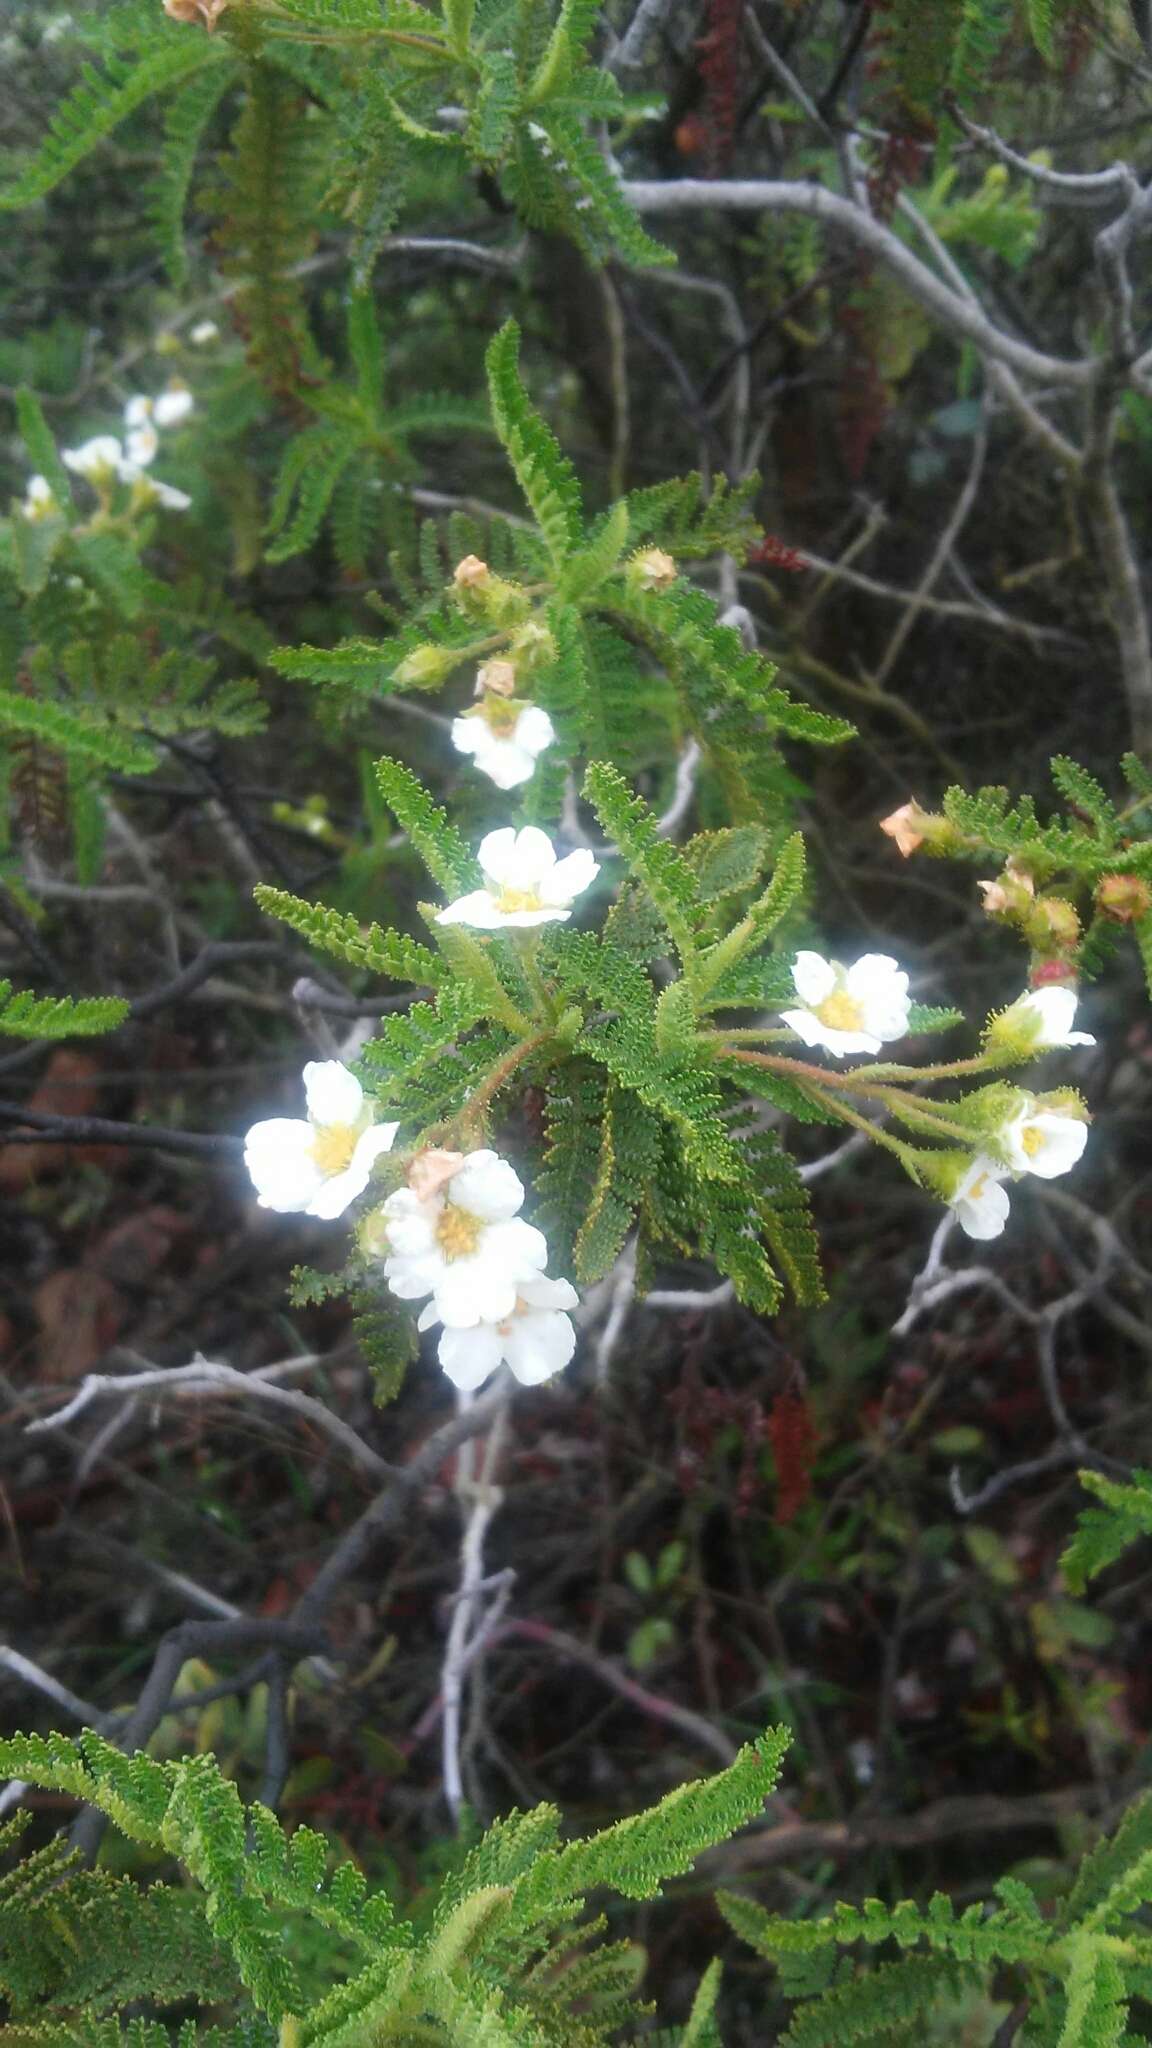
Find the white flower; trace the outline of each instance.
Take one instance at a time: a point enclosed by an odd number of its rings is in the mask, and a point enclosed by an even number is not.
[[[848,969],[812,951],[799,951],[793,965],[793,982],[805,1008],[781,1012],[783,1021],[809,1046],[822,1046],[837,1057],[858,1053],[878,1053],[884,1043],[900,1039],[907,1032],[909,1007],[908,977],[889,956],[866,954]]]
[[[43,475],[37,474],[29,479],[26,489],[26,495],[20,507],[24,517],[32,521],[44,520],[56,514],[59,508],[50,484]]]
[[[130,428],[125,438],[126,462],[121,465],[121,480],[132,481],[123,474],[127,468],[137,469],[147,467],[155,457],[159,446],[159,438],[154,426],[146,421],[140,425]]]
[[[438,1344],[439,1363],[456,1386],[465,1392],[478,1388],[505,1361],[521,1385],[538,1385],[566,1367],[575,1350],[576,1332],[567,1311],[576,1305],[579,1296],[571,1283],[542,1275],[519,1283],[513,1312],[499,1323],[482,1323],[470,1328],[445,1328]],[[418,1327],[425,1330],[438,1320],[434,1303],[430,1303],[419,1319]]]
[[[1073,1113],[1043,1108],[1032,1096],[1026,1096],[1016,1115],[1005,1124],[998,1134],[999,1144],[1013,1173],[1033,1173],[1045,1179],[1058,1177],[1075,1166],[1083,1154],[1088,1136],[1087,1124]]]
[[[336,1219],[367,1187],[373,1162],[392,1147],[399,1123],[374,1124],[372,1105],[366,1101],[359,1080],[338,1061],[306,1063],[303,1074],[308,1121],[279,1118],[256,1123],[246,1134],[244,1158],[261,1206],[283,1213],[300,1211],[324,1219]]]
[[[215,321],[205,320],[200,322],[190,330],[188,338],[191,344],[198,347],[205,346],[218,339],[220,330]]]
[[[62,451],[62,459],[66,467],[97,485],[109,483],[119,476],[125,458],[120,441],[114,436],[102,435],[94,437],[77,448]]]
[[[482,1323],[499,1324],[514,1313],[520,1288],[542,1275],[549,1249],[541,1232],[518,1218],[525,1191],[513,1168],[492,1150],[481,1149],[466,1155],[450,1176],[424,1193],[419,1185],[398,1190],[383,1203],[380,1213],[390,1252],[383,1267],[390,1290],[400,1298],[413,1300],[432,1295],[428,1319],[442,1321],[448,1329],[471,1329]]]
[[[125,425],[129,428],[138,428],[148,425],[164,428],[180,424],[194,409],[194,395],[184,386],[173,386],[154,399],[140,393],[130,398],[125,408]]]
[[[458,899],[436,915],[438,924],[461,924],[484,930],[535,926],[551,921],[567,921],[573,899],[591,884],[600,867],[588,849],[579,849],[560,861],[546,833],[531,825],[518,831],[506,827],[488,834],[479,846],[478,856],[487,886]]]
[[[994,1036],[1011,1035],[1029,1038],[1035,1052],[1076,1045],[1094,1045],[1097,1041],[1090,1034],[1071,1030],[1077,1007],[1077,992],[1068,986],[1054,985],[1027,992],[995,1022]]]
[[[137,469],[133,465],[126,463],[120,469],[121,480],[132,485],[137,501],[144,507],[154,504],[173,510],[187,510],[192,504],[192,498],[183,491]]]
[[[989,1240],[1002,1234],[1009,1214],[1009,1197],[1001,1183],[1005,1169],[983,1154],[977,1157],[958,1183],[950,1203],[965,1233],[974,1239]]]
[[[477,767],[502,790],[507,790],[530,779],[534,772],[537,756],[555,740],[555,731],[548,714],[538,706],[529,704],[520,709],[512,724],[502,729],[499,723],[493,725],[481,710],[456,718],[452,723],[451,738],[457,751],[474,756]]]

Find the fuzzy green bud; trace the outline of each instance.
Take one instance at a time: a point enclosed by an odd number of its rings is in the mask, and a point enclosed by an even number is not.
[[[521,669],[528,672],[551,665],[557,657],[557,649],[554,637],[550,630],[535,620],[529,620],[514,633],[509,651],[512,658]]]
[[[1081,936],[1080,918],[1074,906],[1068,899],[1057,896],[1045,896],[1037,899],[1024,925],[1025,932],[1036,951],[1043,955],[1065,956],[1073,953],[1079,944]]]
[[[1152,891],[1146,881],[1134,874],[1111,874],[1102,877],[1097,885],[1096,896],[1097,906],[1102,913],[1117,922],[1128,923],[1146,916],[1152,908]]]
[[[658,547],[649,547],[639,551],[630,558],[625,569],[626,580],[634,588],[644,592],[659,593],[669,588],[676,580],[678,573],[676,563],[670,554]]]
[[[417,688],[435,688],[445,681],[461,657],[459,651],[426,644],[413,650],[399,663],[394,672],[394,680],[399,684]]]

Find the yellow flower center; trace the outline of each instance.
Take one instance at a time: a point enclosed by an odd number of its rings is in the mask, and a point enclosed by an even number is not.
[[[312,1155],[319,1172],[328,1179],[345,1171],[351,1163],[360,1134],[354,1126],[346,1123],[334,1123],[317,1127],[312,1146]]]
[[[446,1203],[435,1229],[437,1243],[445,1259],[450,1262],[470,1255],[475,1251],[484,1227],[482,1219],[451,1203]]]
[[[829,1028],[837,1031],[854,1032],[862,1029],[864,1020],[863,1005],[843,988],[837,989],[815,1008],[814,1015]]]
[[[1026,1125],[1021,1134],[1021,1144],[1024,1151],[1030,1158],[1035,1156],[1044,1149],[1044,1134],[1034,1125]]]
[[[503,886],[499,891],[496,900],[498,909],[508,914],[524,911],[535,911],[542,907],[536,890],[518,890]]]
[[[987,1190],[988,1182],[988,1173],[983,1173],[972,1184],[967,1193],[967,1199],[978,1202],[982,1200]]]

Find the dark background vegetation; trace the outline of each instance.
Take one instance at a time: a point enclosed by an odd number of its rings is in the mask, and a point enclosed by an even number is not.
[[[1149,1401],[1149,1026],[1136,967],[1118,962],[1088,1005],[1100,1045],[1082,1072],[1096,1124],[1075,1188],[1020,1199],[1012,1232],[991,1254],[1000,1287],[962,1290],[894,1336],[938,1214],[883,1158],[852,1151],[812,1186],[828,1260],[829,1305],[767,1325],[731,1303],[707,1306],[707,1271],[663,1276],[688,1302],[647,1308],[610,1282],[587,1304],[580,1359],[560,1384],[517,1397],[489,1563],[517,1577],[468,1727],[465,1785],[481,1815],[551,1797],[581,1826],[634,1809],[775,1718],[796,1737],[771,1827],[725,1849],[674,1901],[629,1919],[672,2016],[722,1935],[708,1890],[736,1878],[775,1910],[809,1911],[830,1896],[981,1894],[991,1868],[1024,1868],[1040,1887],[1145,1777],[1152,1704],[1146,1556],[1138,1553],[1073,1601],[1057,1568],[1081,1499],[1067,1429],[1100,1454],[1147,1460]],[[481,392],[483,341],[509,313],[525,327],[528,375],[594,499],[692,467],[725,472],[737,403],[760,447],[760,518],[795,556],[751,566],[738,590],[793,691],[858,722],[856,743],[789,756],[818,878],[818,922],[835,947],[896,951],[923,997],[981,1015],[1019,985],[1019,947],[982,915],[969,872],[900,860],[876,820],[912,792],[929,805],[950,780],[1044,790],[1047,756],[1067,751],[1112,787],[1129,731],[1099,571],[1067,496],[983,387],[979,368],[846,247],[803,222],[723,213],[656,222],[701,288],[618,266],[597,275],[570,248],[523,230],[483,180],[439,190],[430,175],[414,231],[473,244],[474,258],[389,248],[376,273],[393,390]],[[286,1616],[375,1488],[306,1417],[222,1397],[95,1406],[53,1435],[24,1434],[89,1372],[186,1365],[197,1353],[242,1369],[318,1354],[300,1381],[390,1459],[408,1459],[446,1414],[445,1387],[426,1361],[381,1416],[341,1303],[291,1310],[288,1267],[332,1262],[331,1227],[258,1213],[235,1158],[53,1142],[0,1144],[2,1637],[103,1716],[134,1702],[162,1634],[183,1620]],[[227,1133],[294,1103],[300,1059],[344,1043],[341,984],[250,908],[259,877],[375,915],[383,826],[365,812],[363,761],[387,746],[450,787],[442,730],[396,702],[333,714],[266,674],[273,717],[263,738],[176,749],[164,774],[115,788],[100,882],[71,881],[67,796],[44,761],[9,756],[10,836],[0,867],[0,969],[19,981],[144,999],[116,1042],[0,1055],[4,1091],[43,1110]],[[197,391],[198,510],[164,534],[284,641],[374,630],[369,588],[388,589],[384,544],[361,588],[339,574],[326,541],[278,568],[259,561],[260,522],[288,422],[262,408],[193,206],[193,280],[179,297],[160,273],[143,204],[157,141],[146,112],[3,238],[0,391],[8,487],[24,488],[9,400],[30,381],[64,445],[114,425],[125,396],[177,370]],[[250,1796],[282,1777],[283,1814],[310,1821],[410,1893],[439,1866],[444,1834],[435,1707],[459,1527],[448,1464],[333,1590],[326,1617],[349,1677],[236,1692],[163,1721],[161,1743],[213,1747]],[[625,152],[631,177],[698,175],[750,162],[759,175],[824,175],[831,145],[765,68],[751,34],[738,48],[734,114],[701,80],[702,10],[673,8],[641,78],[652,99]],[[1121,8],[1096,7],[1092,38],[1064,35],[1052,64],[1016,42],[989,85],[1000,132],[1070,169],[1148,153],[1152,74]],[[1092,318],[1091,219],[1074,209],[1034,210],[1014,244],[1002,220],[962,243],[964,265],[1005,324],[1054,353],[1075,353]],[[892,118],[881,8],[847,60],[864,8],[777,3],[753,11],[830,124]],[[14,5],[1,24],[0,148],[25,150],[80,61],[71,15]],[[512,505],[493,444],[444,435],[423,450],[415,489]],[[1115,458],[1142,563],[1147,553],[1152,404],[1130,396]],[[900,159],[863,141],[863,173],[924,196],[940,169],[932,133],[909,122]],[[306,291],[319,336],[340,349],[340,233],[323,220]],[[734,1954],[726,1995],[732,2040],[765,2041],[763,1966]],[[9,1725],[59,1724],[61,1708],[2,1670],[0,1696]],[[259,1658],[191,1650],[179,1691],[207,1688]],[[983,2041],[1005,2008],[947,2015],[936,2039]],[[180,964],[211,940],[229,945],[194,988],[164,996]],[[652,758],[638,776],[655,801],[667,796],[668,763]],[[987,166],[953,140],[965,191]],[[210,316],[221,340],[196,351],[189,329]],[[307,974],[336,1008],[293,998]]]

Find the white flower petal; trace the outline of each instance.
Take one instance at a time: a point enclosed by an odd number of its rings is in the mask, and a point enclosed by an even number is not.
[[[1056,1112],[1037,1111],[1028,1121],[1026,1127],[1037,1147],[1030,1152],[1024,1144],[1022,1131],[1018,1157],[1013,1158],[1013,1167],[1045,1179],[1056,1178],[1074,1168],[1083,1154],[1088,1139],[1088,1127],[1080,1118]]]
[[[976,1158],[957,1186],[951,1205],[965,1233],[977,1241],[988,1241],[1002,1234],[1008,1218],[1010,1204],[1008,1195],[1002,1184],[1002,1169],[988,1157],[981,1156]]]
[[[836,972],[831,962],[814,951],[800,950],[793,963],[792,976],[797,994],[806,1005],[815,1006],[824,1001],[835,990],[837,979]]]
[[[542,880],[539,893],[542,902],[551,905],[567,905],[590,885],[599,871],[599,864],[589,849],[581,847],[559,861]]]
[[[862,1000],[888,1001],[894,998],[899,999],[907,994],[908,976],[889,955],[867,954],[858,959],[846,972],[845,984],[850,994]]]
[[[187,418],[194,408],[194,397],[190,390],[178,388],[165,391],[157,397],[152,406],[152,416],[158,426],[167,428],[175,425]]]
[[[548,1246],[543,1233],[519,1217],[486,1224],[477,1248],[477,1255],[508,1273],[518,1282],[529,1280],[542,1273],[547,1264]]]
[[[398,1122],[372,1125],[359,1136],[350,1166],[353,1171],[362,1167],[368,1176],[376,1159],[390,1151],[400,1126]]]
[[[370,1168],[359,1156],[355,1156],[344,1171],[324,1179],[309,1203],[307,1213],[322,1220],[333,1220],[343,1214],[353,1201],[363,1194],[368,1185]]]
[[[576,1348],[576,1332],[568,1315],[554,1310],[514,1316],[503,1342],[504,1355],[516,1379],[523,1385],[537,1385],[552,1377],[569,1363]]]
[[[468,1391],[478,1388],[498,1368],[502,1358],[502,1340],[491,1326],[484,1325],[468,1329],[446,1328],[440,1339],[437,1356],[443,1369],[459,1390]]]
[[[438,1266],[433,1271],[431,1266],[425,1268],[418,1261],[398,1258],[389,1258],[384,1265],[384,1275],[390,1291],[399,1299],[416,1300],[432,1292]],[[438,1309],[432,1320],[440,1320]]]
[[[556,852],[548,835],[540,827],[528,826],[521,829],[516,836],[515,856],[516,868],[513,883],[526,888],[540,888],[543,896],[542,886],[556,868]]]
[[[499,886],[522,881],[517,850],[517,833],[513,827],[496,829],[483,838],[477,850],[477,857],[484,874]]]
[[[138,468],[145,468],[153,461],[159,446],[159,440],[155,430],[150,423],[146,423],[131,430],[126,437],[125,450],[128,465]]]
[[[417,1330],[422,1333],[439,1323],[439,1318],[434,1300],[427,1304],[421,1312],[417,1320]]]
[[[302,1072],[309,1116],[316,1125],[356,1124],[364,1107],[363,1091],[359,1081],[342,1063],[335,1061],[307,1063]]]
[[[790,1010],[781,1013],[782,1022],[797,1034],[806,1045],[823,1047],[837,1057],[845,1057],[855,1054],[875,1054],[881,1050],[881,1042],[878,1037],[862,1031],[853,1032],[835,1029],[825,1025],[809,1010]]]
[[[516,746],[535,756],[544,750],[556,740],[554,726],[547,712],[537,705],[529,705],[520,713],[512,737]]]
[[[513,1313],[516,1301],[516,1278],[501,1264],[495,1264],[479,1252],[447,1263],[436,1277],[433,1290],[438,1313],[446,1328],[470,1328],[480,1323],[503,1321]]]
[[[1076,1013],[1078,999],[1076,991],[1066,986],[1051,986],[1027,992],[1012,1008],[1037,1028],[1035,1043],[1037,1051],[1081,1044],[1095,1044],[1095,1039],[1089,1034],[1073,1031],[1071,1027]]]
[[[112,436],[97,436],[73,450],[62,450],[62,459],[65,465],[74,472],[90,479],[117,472],[123,459],[123,453],[119,439]]]
[[[129,399],[124,409],[124,424],[130,428],[137,428],[148,423],[152,415],[152,400],[145,395],[137,394]]]
[[[467,1155],[463,1165],[448,1183],[447,1197],[450,1202],[489,1224],[515,1217],[524,1202],[525,1189],[511,1165],[492,1150],[480,1149]]]
[[[484,721],[480,716],[458,716],[452,721],[450,735],[453,746],[459,752],[466,755],[476,755],[485,749],[488,730]]]
[[[509,915],[500,911],[492,895],[485,889],[479,889],[458,899],[437,913],[435,921],[442,925],[459,924],[476,929],[495,930],[514,921]]]
[[[550,1278],[543,1273],[520,1283],[518,1289],[519,1298],[530,1307],[538,1309],[569,1310],[578,1304],[579,1296],[575,1287],[567,1280]]]
[[[306,1211],[322,1180],[313,1155],[315,1133],[310,1123],[300,1120],[277,1118],[256,1123],[246,1134],[244,1160],[261,1206],[283,1213]]]
[[[516,787],[531,779],[536,767],[535,756],[511,740],[503,740],[476,751],[476,766],[503,791]]]

